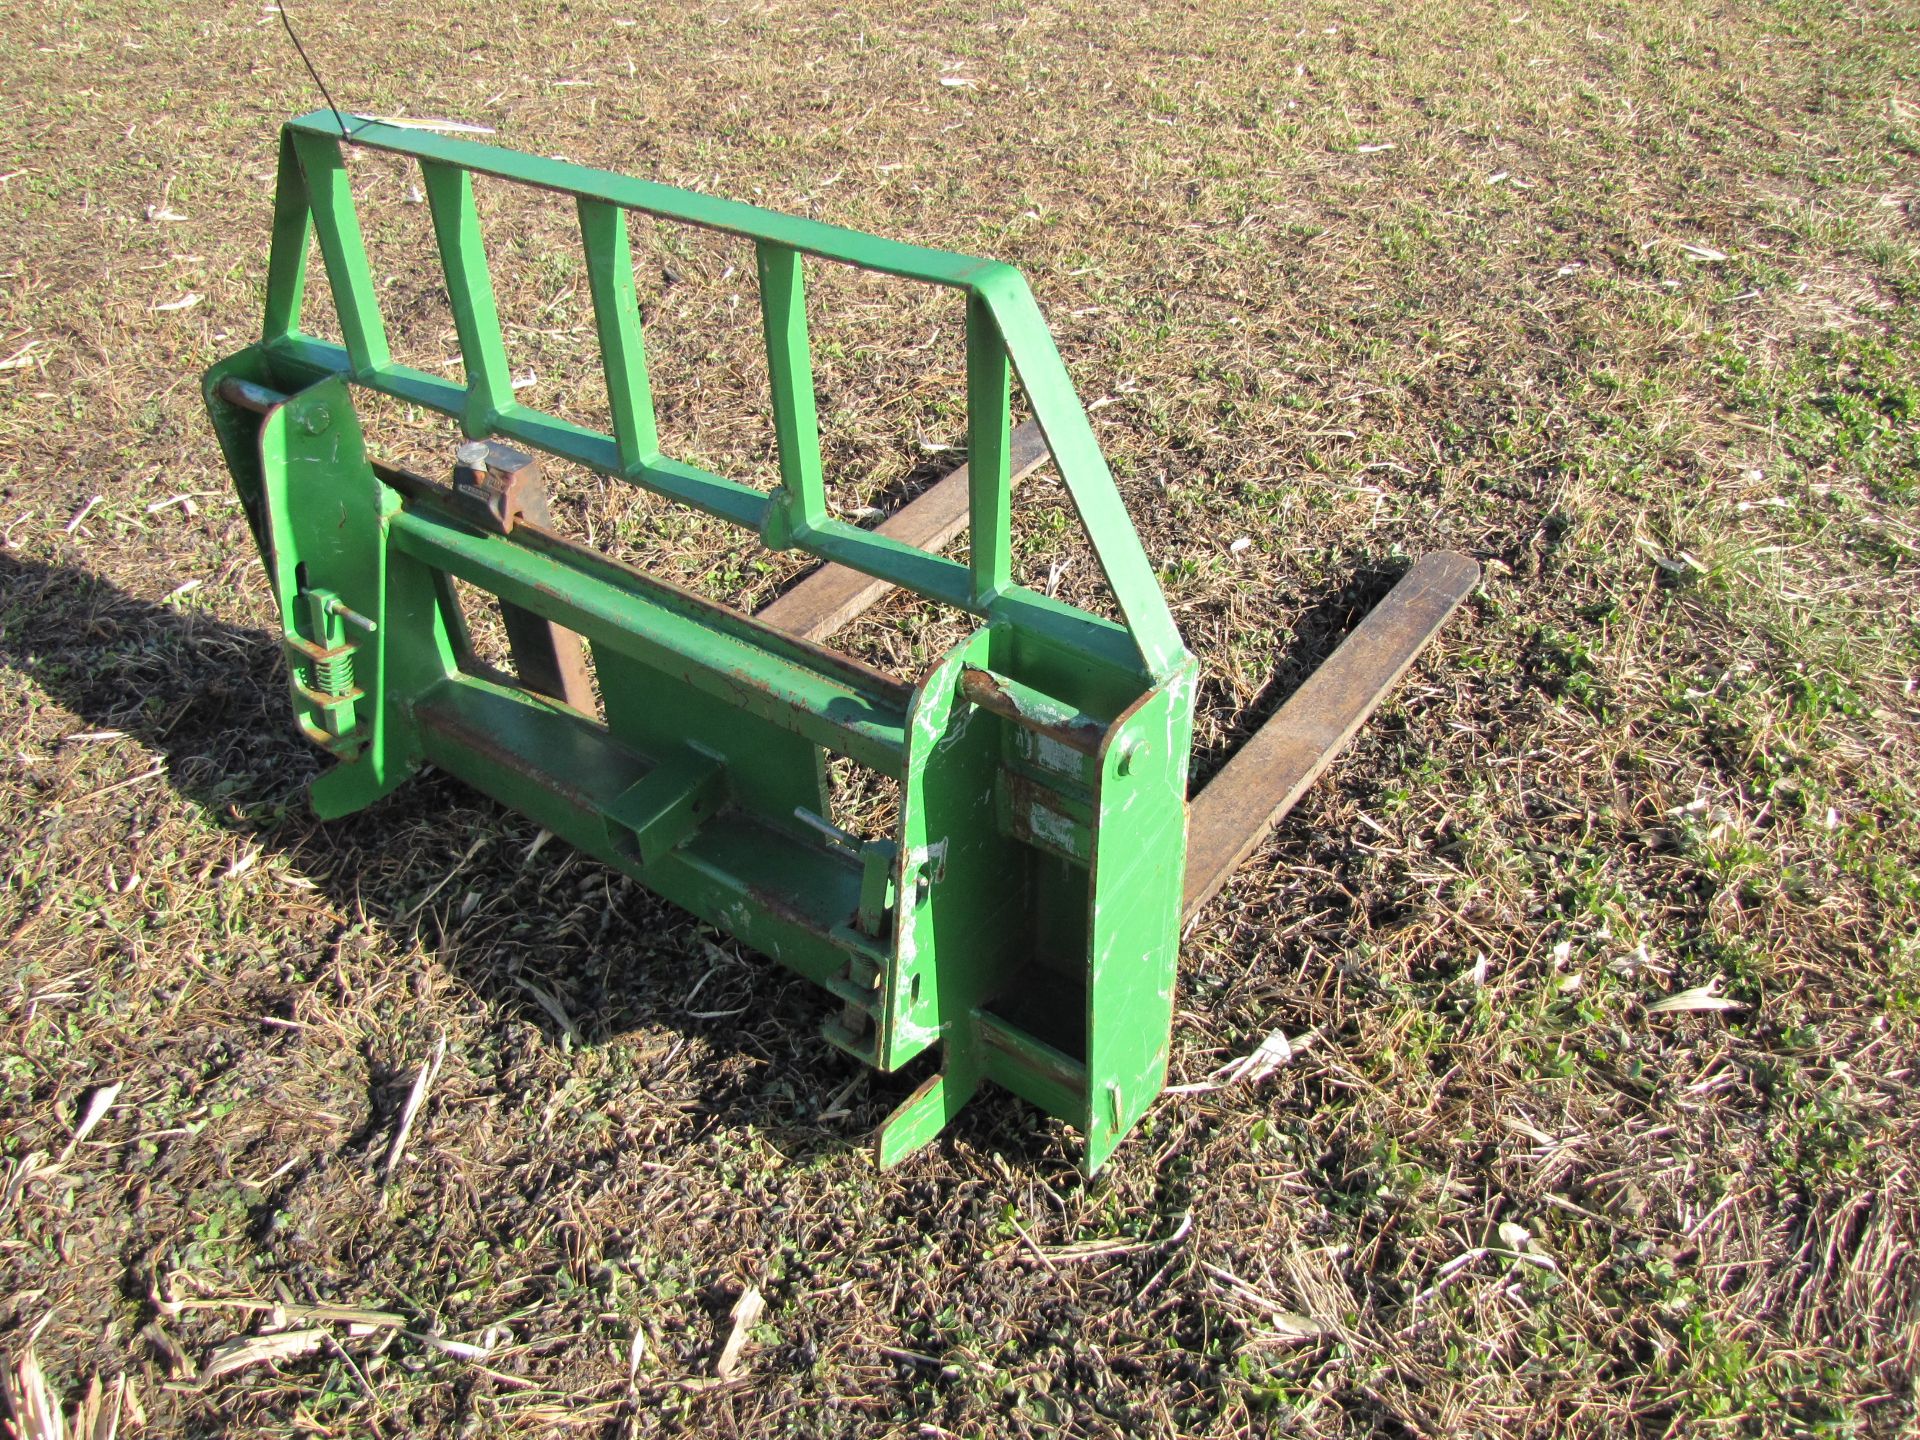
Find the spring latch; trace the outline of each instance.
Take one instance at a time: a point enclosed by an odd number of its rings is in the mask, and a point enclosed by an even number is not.
[[[344,698],[354,691],[354,646],[347,645],[326,653],[325,658],[316,659],[312,665],[312,688],[330,697]]]
[[[332,749],[355,728],[355,703],[364,696],[356,683],[354,657],[358,646],[345,637],[349,626],[371,635],[377,631],[376,623],[344,604],[331,590],[305,587],[297,593],[285,641],[291,663],[290,681],[302,728],[315,742]]]

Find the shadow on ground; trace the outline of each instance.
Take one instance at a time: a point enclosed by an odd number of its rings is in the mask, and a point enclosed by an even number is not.
[[[680,1089],[683,1107],[708,1117],[705,1129],[755,1126],[792,1158],[814,1157],[859,1146],[865,1137],[848,1126],[815,1124],[819,1101],[857,1078],[855,1066],[817,1036],[828,1002],[807,983],[736,947],[691,917],[552,839],[528,860],[537,828],[431,771],[364,813],[322,825],[306,808],[304,789],[325,762],[291,733],[277,641],[264,631],[227,624],[200,610],[141,600],[88,571],[0,555],[0,660],[91,731],[121,731],[150,750],[178,795],[236,838],[284,858],[338,917],[331,946],[362,920],[402,956],[417,942],[511,1019],[528,1021],[558,1039],[569,1022],[583,1044],[629,1044],[644,1033],[647,1050],[672,1052],[675,1040],[700,1040],[716,1055],[745,1055],[749,1064],[717,1065],[710,1080]],[[854,1114],[877,1118],[919,1078],[906,1074],[867,1080]],[[375,1074],[380,1099],[362,1142],[388,1128],[411,1076]],[[315,957],[299,966],[305,984],[325,982],[325,960]],[[501,890],[465,924],[462,897]],[[70,796],[46,794],[50,814]],[[543,1002],[528,981],[557,1003],[560,1015]]]
[[[176,793],[233,835],[284,857],[349,926],[362,918],[403,955],[416,943],[437,955],[460,982],[558,1039],[569,1023],[586,1044],[620,1044],[642,1031],[700,1040],[718,1053],[751,1056],[749,1065],[722,1065],[684,1099],[714,1127],[758,1127],[795,1160],[842,1151],[863,1142],[859,1131],[817,1123],[822,1100],[862,1077],[817,1034],[829,1002],[809,984],[731,945],[697,920],[584,857],[575,857],[565,885],[542,882],[570,853],[558,840],[527,861],[536,828],[443,776],[429,772],[366,812],[323,826],[306,809],[304,790],[324,762],[289,729],[279,646],[265,631],[225,623],[203,610],[141,600],[88,571],[0,555],[0,663],[19,672],[90,731],[121,731],[152,751]],[[1339,594],[1300,614],[1263,694],[1240,715],[1230,740],[1195,753],[1195,783],[1208,778],[1399,578],[1385,570],[1357,573]],[[971,1108],[954,1129],[1005,1151],[1047,1150],[1049,1125],[1010,1097],[993,1094]],[[854,1117],[875,1122],[921,1078],[919,1066],[894,1077],[872,1076],[859,1085]],[[375,1076],[380,1100],[359,1143],[373,1145],[403,1101],[408,1075]],[[481,908],[479,934],[462,924],[461,899],[506,886],[505,904]],[[505,910],[511,923],[487,925],[489,913]],[[306,967],[306,982],[319,984],[325,974]]]
[[[1335,594],[1325,596],[1295,614],[1288,625],[1290,643],[1267,662],[1267,678],[1256,698],[1239,711],[1232,723],[1211,740],[1196,739],[1190,765],[1190,793],[1197,793],[1293,694],[1402,579],[1408,566],[1395,567],[1368,566],[1351,571]],[[1233,701],[1201,655],[1200,711],[1232,709]],[[1368,721],[1369,728],[1382,722],[1377,718]],[[1393,692],[1389,692],[1386,703],[1392,705]]]

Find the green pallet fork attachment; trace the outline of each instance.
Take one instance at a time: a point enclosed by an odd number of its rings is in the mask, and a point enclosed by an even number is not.
[[[362,809],[432,763],[832,992],[828,1041],[885,1072],[935,1051],[933,1074],[881,1125],[876,1150],[890,1164],[933,1138],[985,1080],[1015,1092],[1081,1131],[1086,1169],[1097,1169],[1164,1087],[1180,931],[1346,741],[1478,577],[1471,560],[1429,555],[1191,805],[1186,790],[1196,673],[1037,305],[1014,269],[413,128],[356,120],[348,138],[327,110],[289,122],[282,132],[263,338],[206,373],[205,398],[280,606],[293,712],[301,732],[337,759],[310,792],[323,818]],[[803,275],[822,260],[951,288],[964,296],[968,463],[871,531],[835,519],[826,504]],[[765,492],[665,455],[657,434],[627,230],[630,211],[743,236],[755,247],[781,481]],[[475,175],[555,191],[576,201],[609,403],[611,434],[589,430],[514,399],[474,198]],[[753,531],[768,548],[801,551],[822,563],[787,593],[752,616],[663,582],[555,532],[538,476],[542,454],[573,462]],[[352,147],[409,155],[419,163],[465,369],[460,384],[393,361],[347,177]],[[1016,482],[1050,456],[1070,494],[1118,607],[1110,621],[1021,586],[1012,579],[1009,502]],[[824,640],[895,586],[976,617],[975,632],[910,684],[825,647]],[[452,416],[466,435],[443,482],[370,459],[355,395],[372,391]],[[825,776],[837,756],[898,782],[898,819],[892,834],[861,838],[833,824]],[[510,676],[475,660],[453,581],[498,598],[516,663]],[[309,246],[317,237],[344,345],[300,330]],[[1016,377],[1033,419],[1011,424]],[[939,553],[964,528],[966,562]]]

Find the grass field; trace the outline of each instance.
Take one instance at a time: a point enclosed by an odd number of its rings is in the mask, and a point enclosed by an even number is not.
[[[1913,1435],[1920,1355],[1920,16],[1899,0],[1024,6],[299,4],[303,39],[344,107],[491,124],[503,143],[1020,265],[1033,283],[1204,673],[1196,767],[1209,773],[1423,550],[1453,546],[1481,559],[1486,582],[1360,741],[1204,915],[1183,950],[1172,1078],[1197,1082],[1277,1030],[1307,1044],[1261,1082],[1165,1099],[1096,1181],[1078,1179],[1067,1134],[1008,1096],[985,1097],[940,1144],[883,1175],[860,1141],[903,1091],[821,1043],[822,996],[439,776],[325,828],[303,809],[316,758],[290,732],[267,591],[198,400],[198,373],[257,329],[278,121],[319,103],[269,8],[43,0],[0,27],[0,1077],[0,1350],[36,1359],[69,1411],[97,1384],[125,1435]],[[836,504],[886,506],[960,457],[960,312],[909,287],[824,276],[816,289],[819,384]],[[665,436],[675,453],[747,479],[773,474],[749,256],[711,235],[643,231],[639,276]],[[593,413],[591,313],[567,211],[483,192],[513,359],[540,405]],[[577,533],[726,599],[763,599],[794,567],[614,485],[563,475],[558,510]],[[355,164],[400,359],[444,368],[457,347],[407,172]],[[1098,598],[1063,493],[1038,479],[1015,506],[1021,577]],[[952,625],[898,600],[868,613],[846,643],[907,674],[938,652]],[[368,420],[384,453],[445,469],[445,430],[392,405]],[[414,1079],[444,1041],[444,1060],[390,1182],[381,1174]],[[714,1373],[736,1301],[755,1286],[767,1302],[729,1379]],[[1733,1008],[1653,1010],[1702,986]]]

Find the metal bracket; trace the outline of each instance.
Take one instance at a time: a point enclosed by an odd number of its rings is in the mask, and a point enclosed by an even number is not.
[[[524,451],[497,441],[476,440],[462,443],[456,451],[452,478],[454,502],[459,513],[480,528],[499,535],[509,534],[519,520],[533,518],[528,509],[530,503],[534,506],[539,524],[547,521],[545,500],[536,459]]]

